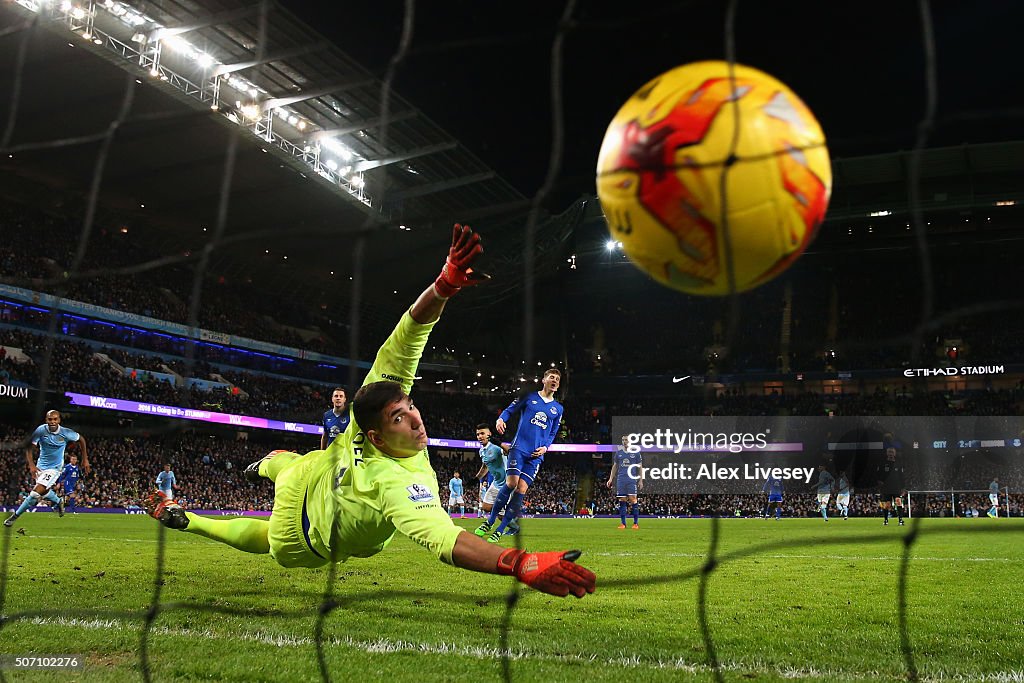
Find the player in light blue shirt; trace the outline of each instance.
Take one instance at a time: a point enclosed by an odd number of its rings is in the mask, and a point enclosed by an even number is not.
[[[158,490],[162,492],[167,499],[171,500],[175,500],[174,491],[179,488],[176,483],[176,477],[171,468],[171,463],[165,463],[164,468],[157,476],[155,482]]]
[[[58,485],[62,491],[62,496],[64,501],[65,511],[74,511],[77,504],[76,486],[80,475],[77,456],[73,454],[69,456],[70,462],[64,466],[58,481]]]
[[[997,478],[993,478],[993,479],[989,486],[989,495],[991,506],[987,513],[990,518],[998,518],[998,510],[1000,486]]]
[[[481,445],[479,452],[482,464],[476,476],[481,482],[480,500],[481,514],[490,513],[506,478],[508,444],[496,444],[491,441],[492,435],[490,427],[484,422],[476,426],[476,439]],[[513,519],[506,529],[507,535],[513,535],[520,530]]]
[[[827,509],[832,490],[835,480],[832,474],[826,468],[824,464],[818,466],[819,479],[816,485],[817,489],[817,500],[822,517],[826,522],[829,521],[827,513]]]
[[[35,430],[30,438],[32,445],[26,448],[25,455],[29,470],[36,479],[36,484],[15,512],[3,522],[6,527],[13,526],[15,520],[27,510],[35,507],[43,497],[51,502],[60,516],[64,515],[64,503],[52,489],[56,483],[64,464],[64,453],[68,442],[78,441],[82,456],[82,469],[87,475],[91,470],[88,462],[85,438],[75,431],[61,425],[61,414],[55,410],[46,412],[45,423]],[[33,459],[34,451],[32,446],[38,446],[39,451],[38,460]]]
[[[497,543],[508,525],[519,515],[526,492],[535,479],[548,449],[556,437],[563,414],[563,407],[553,396],[560,386],[561,372],[555,368],[548,368],[542,378],[542,390],[529,393],[513,402],[501,414],[496,423],[497,433],[504,434],[507,422],[518,413],[520,417],[517,432],[510,447],[505,483],[502,487],[488,518],[475,532],[479,536],[487,536],[488,542]],[[493,530],[498,514],[504,507],[505,511],[501,523]]]
[[[762,492],[768,494],[768,502],[765,512],[766,517],[774,508],[775,518],[778,521],[781,517],[781,511],[784,487],[782,479],[778,477],[768,477],[762,487]]]
[[[458,505],[461,519],[465,517],[465,503],[463,483],[459,471],[455,471],[448,484],[450,494],[448,504],[449,514],[454,517],[454,507]]]
[[[842,515],[844,520],[848,519],[849,509],[849,504],[852,490],[851,489],[849,478],[845,471],[840,471],[839,476],[839,480],[837,485],[836,506]]]

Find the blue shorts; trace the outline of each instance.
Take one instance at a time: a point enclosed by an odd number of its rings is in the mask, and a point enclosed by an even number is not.
[[[75,492],[77,485],[77,480],[69,480],[62,483],[64,490],[65,494],[68,495],[72,494]]]
[[[625,477],[617,477],[616,482],[616,497],[635,496],[638,494],[638,483],[636,479],[627,476]]]
[[[532,485],[544,459],[543,456],[535,457],[531,457],[527,454],[516,450],[511,450],[508,455],[508,463],[506,469],[506,476],[517,476],[526,481],[528,485]]]
[[[769,503],[776,502],[781,503],[782,501],[782,496],[778,494],[773,494],[775,495],[769,495],[768,501]]]

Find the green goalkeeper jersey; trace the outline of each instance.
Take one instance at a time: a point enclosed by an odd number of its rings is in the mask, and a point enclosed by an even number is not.
[[[441,505],[438,482],[425,449],[412,457],[394,458],[382,452],[366,439],[353,414],[349,428],[335,439],[326,451],[315,451],[305,456],[319,459],[311,470],[306,499],[310,543],[324,557],[339,561],[351,557],[368,557],[381,551],[391,540],[397,530],[433,552],[443,561],[450,564],[456,539],[461,532]],[[435,323],[419,324],[406,312],[380,349],[363,385],[388,379],[400,383],[404,392],[409,393],[426,342]]]

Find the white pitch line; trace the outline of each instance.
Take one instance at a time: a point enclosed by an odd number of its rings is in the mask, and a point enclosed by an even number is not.
[[[121,543],[156,543],[158,539],[139,539],[123,538],[103,537],[80,535],[45,535],[33,534],[30,530],[26,530],[26,535],[22,538],[29,539],[74,539],[85,542],[92,541],[107,541]]]
[[[777,559],[804,559],[854,561],[898,561],[902,559],[901,555],[883,556],[810,555],[812,554],[759,553],[738,559],[747,560],[762,558]],[[107,541],[121,543],[158,543],[158,539],[140,539],[71,535],[39,535],[30,533],[24,538],[55,539],[74,539],[84,541]],[[585,551],[586,556],[613,557],[678,557],[703,559],[707,557],[706,553],[673,553],[603,552]],[[1022,558],[992,557],[943,557],[911,555],[911,562],[919,561],[934,562],[1020,562]],[[194,541],[198,539],[183,536],[181,540]]]
[[[406,652],[463,656],[479,659],[499,660],[504,652],[496,647],[465,646],[452,643],[427,643],[380,638],[367,641],[347,637],[333,638],[323,640],[326,645],[347,647],[369,653],[380,654]],[[539,653],[525,650],[509,650],[507,654],[511,660],[536,660],[648,669],[673,670],[705,674],[712,670],[708,665],[691,663],[681,658],[651,659],[625,654],[609,658],[601,658],[596,655]],[[221,634],[209,629],[198,630],[162,627],[153,627],[151,634],[215,640],[246,641],[281,648],[310,648],[316,643],[311,638],[254,631],[246,631]],[[875,680],[886,675],[876,670],[862,673],[830,669],[779,667],[756,661],[751,663],[728,662],[721,665],[723,671],[773,673],[788,679],[804,678],[831,680],[840,679]],[[95,630],[139,631],[138,626],[124,620],[110,619],[43,618],[36,617],[24,621],[33,625],[71,627]],[[1024,683],[1024,670],[984,674],[944,674],[924,675],[923,681],[978,681],[982,683]]]
[[[157,543],[160,541],[156,538],[148,539],[138,539],[119,537],[104,537],[80,534],[74,535],[51,535],[35,534],[31,532],[31,529],[26,529],[26,535],[21,538],[30,539],[73,539],[85,542],[98,541],[107,541],[117,543]],[[194,534],[181,534],[177,536],[172,535],[171,531],[167,532],[169,538],[176,538],[182,541],[191,542],[197,542],[201,537]]]

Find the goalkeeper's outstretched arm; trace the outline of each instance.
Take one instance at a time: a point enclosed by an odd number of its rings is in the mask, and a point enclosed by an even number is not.
[[[444,266],[433,284],[420,294],[410,310],[410,315],[417,323],[428,324],[438,320],[447,300],[463,288],[474,285],[484,280],[489,279],[488,275],[475,271],[471,267],[472,262],[483,252],[480,236],[468,226],[456,224],[453,229],[452,243]]]
[[[487,573],[514,576],[519,580],[537,590],[561,597],[571,594],[579,598],[595,591],[596,577],[594,573],[574,561],[581,555],[579,550],[533,553],[514,548],[506,549],[487,542],[471,533],[463,532],[458,536],[452,554],[452,563],[461,568]]]

